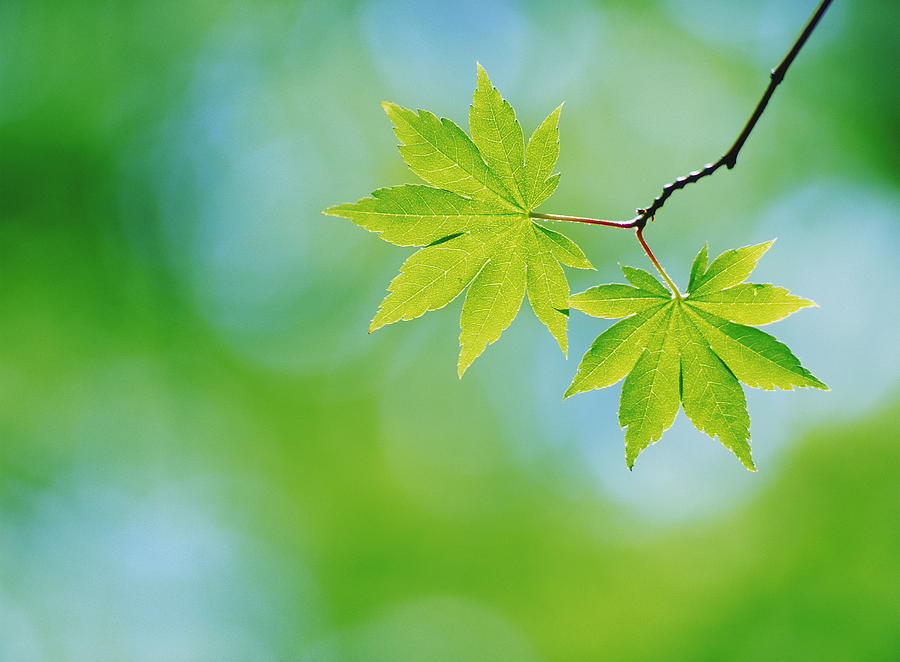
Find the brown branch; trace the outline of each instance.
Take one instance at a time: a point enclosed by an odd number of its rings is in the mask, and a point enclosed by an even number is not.
[[[812,14],[804,29],[782,61],[771,71],[769,84],[746,124],[734,143],[720,159],[688,174],[664,186],[660,195],[656,197],[649,207],[636,209],[637,216],[625,222],[608,222],[619,227],[644,227],[648,220],[652,219],[658,211],[675,191],[712,174],[725,165],[729,170],[735,166],[739,153],[765,110],[778,85],[782,82],[788,69],[830,5],[833,0],[823,0]]]
[[[783,80],[788,69],[830,5],[833,0],[822,0],[811,16],[803,30],[789,51],[779,64],[770,73],[770,82],[747,122],[735,141],[725,154],[718,160],[688,174],[664,186],[660,195],[656,197],[649,207],[636,209],[637,215],[631,219],[623,221],[615,221],[582,217],[537,213],[530,213],[531,218],[577,222],[620,228],[636,228],[636,238],[653,264],[672,290],[676,298],[681,297],[677,288],[651,250],[643,236],[643,229],[675,191],[714,173],[724,165],[730,170],[735,166],[740,152],[766,108],[777,87]]]

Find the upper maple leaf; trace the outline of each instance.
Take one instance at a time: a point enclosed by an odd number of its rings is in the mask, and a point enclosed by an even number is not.
[[[559,154],[558,118],[562,107],[555,108],[526,142],[514,110],[492,85],[484,68],[477,66],[477,86],[469,112],[470,138],[456,123],[421,109],[417,112],[386,102],[382,104],[401,143],[399,149],[409,168],[431,186],[405,185],[379,189],[360,201],[333,206],[323,213],[347,218],[391,243],[404,246],[424,246],[405,261],[371,323],[369,332],[399,320],[409,320],[449,304],[468,286],[461,316],[459,375],[503,332],[517,315],[526,291],[536,316],[544,323],[566,353],[569,286],[560,264],[580,268],[593,268],[581,249],[568,238],[533,221],[528,214],[555,190],[560,176],[552,173]]]
[[[570,297],[570,306],[597,317],[611,318],[626,317],[599,335],[585,355],[565,396],[614,384],[624,377],[619,408],[619,424],[625,428],[625,459],[630,469],[639,453],[656,440],[672,425],[680,404],[694,425],[729,448],[748,469],[755,470],[751,455],[748,411],[741,383],[764,389],[806,387],[828,389],[804,367],[788,348],[772,336],[751,326],[777,321],[813,303],[770,284],[742,283],[773,242],[769,242],[726,251],[707,266],[707,247],[700,250],[691,267],[687,296],[672,292],[651,274],[631,267],[622,267],[626,278],[632,284],[602,284]]]

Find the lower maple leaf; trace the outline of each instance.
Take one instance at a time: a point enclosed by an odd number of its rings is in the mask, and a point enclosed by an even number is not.
[[[697,428],[715,438],[739,458],[746,468],[755,470],[750,447],[750,420],[741,383],[765,389],[805,387],[827,389],[826,385],[811,374],[783,343],[761,330],[745,325],[771,323],[814,303],[770,284],[743,283],[772,242],[726,251],[707,266],[707,247],[702,249],[692,265],[688,295],[672,292],[645,270],[622,267],[629,284],[600,285],[570,297],[570,306],[593,316],[608,318],[626,317],[600,335],[585,354],[565,395],[611,386],[623,378],[618,422],[625,428],[625,461],[630,469],[640,452],[656,441],[671,426],[680,406]]]

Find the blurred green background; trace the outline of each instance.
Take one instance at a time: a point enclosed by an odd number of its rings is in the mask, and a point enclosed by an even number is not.
[[[573,314],[568,362],[527,310],[460,382],[455,374],[459,304],[368,336],[365,329],[386,285],[407,253],[320,209],[414,177],[404,167],[378,102],[388,99],[464,121],[479,60],[530,130],[563,99],[561,185],[543,212],[626,218],[671,179],[718,157],[731,142],[815,4],[812,0],[555,2],[392,0],[369,2],[140,2],[4,0],[0,13],[0,661],[278,661],[339,662],[658,660],[896,660],[900,655],[898,309],[898,113],[896,7],[882,0],[836,2],[798,60],[742,154],[738,166],[675,195],[647,233],[658,255],[682,285],[693,253],[708,239],[714,252],[779,236],[755,280],[776,282],[819,303],[772,328],[833,392],[748,392],[759,474],[752,474],[680,415],[674,427],[627,472],[615,414],[619,386],[560,401],[578,358],[605,322]],[[570,274],[573,290],[620,279],[617,262],[648,267],[630,233],[567,226],[599,269]]]

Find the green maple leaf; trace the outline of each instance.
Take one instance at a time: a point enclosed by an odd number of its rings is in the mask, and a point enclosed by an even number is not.
[[[558,122],[561,106],[552,111],[526,142],[515,112],[492,85],[484,69],[477,65],[477,84],[469,114],[471,138],[456,124],[422,109],[416,112],[391,103],[382,104],[401,143],[399,149],[410,169],[430,185],[404,185],[379,189],[359,201],[330,207],[324,213],[346,218],[394,244],[423,247],[404,262],[369,327],[370,332],[395,321],[412,319],[447,305],[468,287],[462,309],[458,371],[460,377],[489,344],[495,342],[516,316],[527,291],[532,308],[566,353],[569,286],[560,263],[575,268],[593,268],[581,249],[567,237],[533,221],[528,214],[555,190],[560,176],[552,173],[559,154]]]
[[[755,470],[751,455],[748,411],[741,383],[765,389],[828,388],[805,368],[787,347],[770,335],[752,326],[774,322],[814,303],[771,284],[743,283],[772,242],[726,251],[707,266],[707,247],[702,248],[692,264],[687,295],[674,294],[652,275],[640,269],[622,267],[629,284],[600,285],[570,297],[570,306],[593,316],[608,318],[626,317],[599,335],[585,355],[565,396],[609,386],[623,378],[618,420],[625,429],[625,460],[630,469],[640,452],[661,438],[681,406],[694,425],[733,452],[748,469]]]

